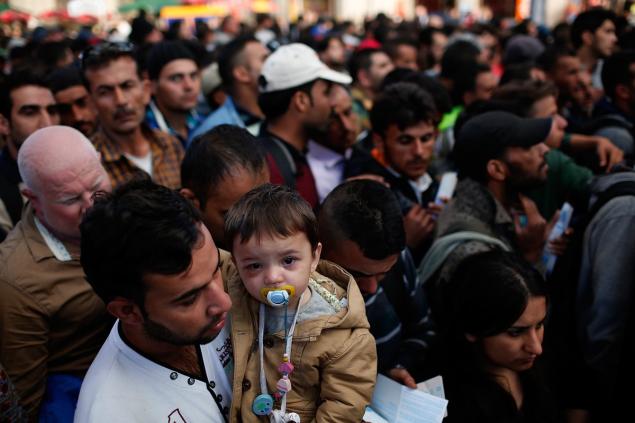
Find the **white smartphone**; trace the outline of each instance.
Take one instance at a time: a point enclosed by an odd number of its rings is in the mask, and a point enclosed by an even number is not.
[[[458,178],[456,172],[447,172],[443,174],[437,194],[436,193],[435,203],[439,205],[443,203],[442,198],[446,198],[448,199],[452,198],[457,182]]]

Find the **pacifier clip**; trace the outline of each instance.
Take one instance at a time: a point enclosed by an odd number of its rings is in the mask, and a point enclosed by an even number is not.
[[[261,303],[259,310],[259,334],[258,338],[260,369],[260,378],[261,394],[254,399],[252,406],[252,411],[259,416],[269,416],[272,423],[300,423],[300,416],[296,413],[286,413],[286,407],[287,393],[292,390],[291,381],[289,377],[293,371],[294,367],[290,360],[293,335],[300,309],[300,306],[304,292],[301,296],[290,328],[287,333],[287,326],[286,317],[289,295],[285,296],[283,303],[279,302],[281,297],[277,294],[272,294],[277,291],[271,291],[268,296],[272,296],[276,298],[276,306],[284,305],[285,309],[285,351],[283,354],[283,361],[278,367],[281,376],[276,385],[277,390],[272,397],[268,392],[264,368],[264,354],[263,350],[265,315],[266,311],[265,304]],[[281,402],[281,410],[273,410],[274,397]],[[288,293],[285,289],[283,292]]]

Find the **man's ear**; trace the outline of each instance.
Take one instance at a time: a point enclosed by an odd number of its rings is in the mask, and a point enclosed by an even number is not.
[[[490,179],[500,182],[506,181],[508,174],[508,168],[506,164],[500,160],[496,159],[492,159],[487,162],[486,169],[488,175]]]
[[[370,88],[372,84],[368,73],[365,69],[360,69],[358,72],[357,78],[361,87]]]
[[[374,147],[376,148],[382,152],[384,151],[384,141],[382,136],[378,133],[373,131],[372,134],[372,139]]]
[[[617,84],[615,87],[615,97],[623,101],[628,101],[630,98],[632,94],[631,93],[631,89],[629,89],[629,87],[624,84]]]
[[[5,136],[5,137],[10,135],[10,124],[8,120],[4,115],[0,114],[0,136]]]
[[[145,78],[144,77],[141,81],[141,85],[143,93],[143,102],[146,107],[149,103],[151,98],[152,92],[152,88],[151,86],[152,84],[149,79]]]
[[[138,305],[137,305],[130,300],[122,297],[117,297],[111,301],[105,306],[108,312],[123,322],[130,325],[142,325],[145,320]]]
[[[189,200],[193,203],[196,208],[200,210],[201,209],[199,200],[197,198],[193,192],[188,188],[181,188],[179,191],[180,195]]]
[[[322,249],[322,245],[319,241],[318,243],[314,251],[313,250],[313,255],[311,263],[311,272],[314,272],[317,268],[320,258]]]
[[[312,106],[310,98],[308,94],[302,91],[296,91],[292,97],[291,103],[298,112],[303,113],[307,112]]]
[[[587,30],[588,31],[584,31],[581,35],[582,44],[587,46],[591,46],[593,43],[594,36],[593,36],[592,32]]]
[[[241,65],[240,65],[233,67],[232,74],[233,78],[237,81],[244,83],[249,83],[251,78],[250,74],[248,70],[245,66]]]
[[[26,198],[28,202],[30,202],[33,208],[36,216],[40,215],[39,214],[41,209],[41,205],[40,201],[38,197],[32,190],[27,187],[26,187],[22,189],[21,190],[21,194]],[[41,218],[41,216],[38,217]]]
[[[156,96],[158,89],[158,80],[147,80],[149,83],[150,94],[153,96]]]

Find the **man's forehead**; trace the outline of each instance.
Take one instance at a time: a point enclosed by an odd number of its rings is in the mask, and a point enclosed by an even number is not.
[[[137,68],[137,62],[132,58],[128,56],[122,56],[95,67],[90,67],[85,70],[86,77],[93,83],[97,83],[102,81],[94,81],[95,78],[102,79],[112,79],[121,78],[120,76],[112,73],[113,67],[131,67],[130,72],[126,74],[124,79],[131,78],[138,79]]]
[[[11,98],[14,105],[26,103],[37,105],[46,105],[54,103],[53,93],[46,87],[35,85],[25,85],[14,89],[10,93]],[[37,91],[37,95],[33,95],[35,91]]]

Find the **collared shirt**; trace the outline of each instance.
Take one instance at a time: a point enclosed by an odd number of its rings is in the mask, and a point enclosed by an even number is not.
[[[87,370],[107,335],[112,322],[102,302],[85,279],[84,273],[78,257],[71,255],[70,260],[60,261],[48,245],[35,223],[33,208],[28,203],[20,221],[0,246],[0,359],[20,395],[21,403],[32,418],[37,417],[37,411],[44,396],[47,377],[54,374],[67,374],[81,377]]]
[[[348,149],[344,155],[336,152],[310,139],[308,145],[307,160],[315,179],[316,187],[320,203],[322,203],[328,194],[343,181],[344,170],[346,159],[350,157],[353,149]]]
[[[180,168],[184,155],[184,150],[182,145],[175,137],[142,124],[142,131],[150,143],[152,154],[152,162],[153,166],[152,179],[157,183],[173,189],[180,187]],[[101,127],[91,139],[97,151],[101,154],[102,162],[110,178],[113,189],[123,184],[140,172],[146,173],[137,167],[126,158],[124,153],[120,146],[109,138]]]
[[[220,344],[213,341],[196,347],[203,376],[188,374],[151,359],[136,349],[125,338],[119,322],[116,322],[94,361],[91,365],[82,385],[74,420],[78,423],[97,423],[118,421],[125,422],[171,422],[175,423],[194,422],[222,423],[226,421],[230,410],[232,390],[226,368],[227,364],[227,355],[231,356],[230,341]],[[229,340],[230,330],[224,328],[217,338],[221,340]]]
[[[160,130],[177,138],[181,143],[185,147],[190,134],[201,123],[202,119],[196,111],[195,109],[191,110],[186,119],[187,136],[184,137],[172,128],[165,119],[165,118],[153,99],[152,99],[146,109],[146,114],[145,121],[151,128]]]
[[[432,178],[427,172],[423,174],[420,178],[415,181],[411,179],[401,175],[396,171],[389,166],[386,166],[386,169],[394,176],[398,178],[402,178],[407,179],[408,184],[411,186],[417,198],[419,204],[426,206],[423,202],[424,198],[424,193],[429,189],[433,182]]]

